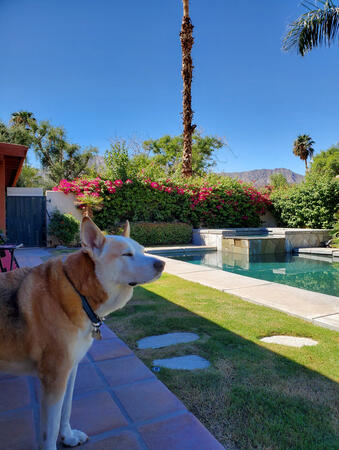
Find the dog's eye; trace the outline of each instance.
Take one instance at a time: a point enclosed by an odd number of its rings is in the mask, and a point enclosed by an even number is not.
[[[132,257],[133,255],[133,254],[129,252],[126,253],[121,256],[125,256]]]

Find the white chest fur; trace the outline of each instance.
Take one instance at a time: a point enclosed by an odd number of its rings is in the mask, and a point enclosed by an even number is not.
[[[93,342],[93,339],[91,334],[91,330],[92,326],[91,325],[88,327],[86,327],[86,330],[80,330],[78,334],[78,338],[75,343],[73,350],[73,354],[74,364],[78,364],[86,354]]]

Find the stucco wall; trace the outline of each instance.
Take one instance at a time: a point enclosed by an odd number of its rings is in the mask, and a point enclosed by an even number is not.
[[[65,195],[63,192],[55,191],[46,191],[46,211],[47,215],[46,219],[47,227],[48,230],[49,219],[53,212],[53,211],[58,210],[63,214],[72,214],[77,220],[82,221],[82,215],[79,209],[75,207],[74,203],[75,199],[74,194],[69,194]],[[58,244],[47,232],[47,246],[54,246]]]

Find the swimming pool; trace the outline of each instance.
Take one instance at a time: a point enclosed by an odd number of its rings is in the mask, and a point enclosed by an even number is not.
[[[246,256],[227,252],[202,252],[183,255],[179,254],[166,255],[167,257],[199,265],[203,265],[254,278],[283,284],[335,296],[339,296],[339,263],[334,263],[326,258],[298,256],[290,254],[275,254]]]

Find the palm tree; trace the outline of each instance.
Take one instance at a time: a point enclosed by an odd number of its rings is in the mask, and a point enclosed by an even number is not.
[[[36,121],[32,112],[26,111],[19,111],[11,114],[11,117],[10,122],[14,125],[23,125],[26,129],[30,128],[30,122],[32,121]]]
[[[309,11],[301,16],[288,27],[288,31],[283,41],[283,49],[287,51],[293,48],[297,48],[298,53],[303,56],[314,47],[324,44],[328,46],[335,42],[335,38],[339,33],[339,6],[336,6],[332,0],[319,0],[319,2],[312,0],[306,0],[302,5]],[[319,3],[323,4],[323,8],[319,8]]]
[[[299,157],[301,160],[305,161],[306,171],[306,173],[308,169],[307,160],[308,158],[312,158],[314,151],[313,147],[311,146],[315,143],[314,142],[309,135],[303,134],[304,135],[299,135],[295,141],[294,142],[293,151],[294,155]]]
[[[193,35],[193,26],[189,14],[189,0],[183,0],[183,9],[184,11],[180,35],[182,51],[182,72],[181,70],[183,81],[183,146],[182,169],[182,173],[183,177],[188,177],[192,176],[192,135],[197,125],[192,125],[193,112],[191,105],[191,89],[193,65],[191,55],[191,50],[194,42]]]

